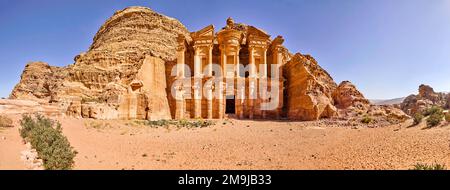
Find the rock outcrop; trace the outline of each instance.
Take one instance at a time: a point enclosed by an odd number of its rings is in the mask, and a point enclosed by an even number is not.
[[[391,124],[400,123],[405,121],[411,118],[400,109],[392,105],[371,105],[368,110],[358,117],[355,117],[360,119],[364,117],[369,117],[373,119],[373,123],[379,126],[383,126]]]
[[[177,20],[157,13],[148,8],[142,7],[131,7],[115,13],[100,29],[94,37],[94,41],[88,51],[75,57],[75,63],[64,68],[52,67],[45,63],[39,62],[28,64],[22,75],[22,79],[12,92],[10,98],[15,99],[36,99],[57,105],[68,111],[64,114],[75,117],[86,117],[100,119],[111,119],[115,118],[128,119],[166,119],[171,117],[166,96],[165,71],[165,61],[174,61],[175,57],[178,35],[184,35],[189,38],[189,31]]]
[[[26,65],[20,80],[19,84],[16,85],[11,94],[9,98],[16,99],[25,99],[32,100],[49,102],[51,96],[53,92],[57,91],[58,88],[62,83],[67,73],[66,69],[57,67],[50,66],[46,63],[42,62],[31,62]]]
[[[416,113],[420,113],[429,108],[433,106],[439,106],[443,108],[449,108],[450,106],[450,94],[441,93],[435,92],[433,88],[427,85],[423,84],[419,86],[419,94],[417,95],[411,95],[406,98],[401,104],[400,106],[403,111],[409,115],[415,115]]]
[[[332,95],[336,107],[340,110],[341,116],[343,115],[348,116],[353,116],[362,113],[366,113],[370,107],[371,105],[369,100],[365,98],[363,94],[359,91],[357,89],[355,85],[348,81],[343,81],[334,91]]]
[[[368,122],[367,118],[371,120],[368,124],[374,127],[379,126],[383,126],[391,124],[403,122],[410,118],[401,110],[391,105],[372,105],[369,100],[365,98],[363,94],[357,89],[355,85],[348,81],[342,81],[332,94],[335,104],[339,111],[339,117],[343,119],[354,120],[352,121],[361,122],[364,118]]]
[[[125,64],[132,62],[138,62],[147,55],[160,58],[166,61],[176,59],[177,38],[179,34],[183,35],[190,40],[189,31],[182,23],[175,19],[155,12],[148,8],[144,7],[130,7],[120,11],[118,11],[110,18],[106,22],[99,30],[95,36],[94,41],[86,55],[79,55],[79,62],[85,62],[86,64],[95,63],[106,66]]]
[[[42,103],[32,100],[24,100],[4,99],[0,99],[0,114],[11,115],[33,114],[40,114],[50,116],[61,116],[64,111],[59,106],[53,105],[46,103]]]
[[[336,84],[328,73],[318,65],[315,59],[308,55],[303,55],[297,52],[285,66],[284,69],[285,76],[288,83],[286,87],[287,89],[287,97],[288,101],[287,110],[287,115],[289,119],[298,120],[316,120],[322,118],[329,118],[337,116],[337,110],[334,104],[332,96],[333,91],[337,88]]]

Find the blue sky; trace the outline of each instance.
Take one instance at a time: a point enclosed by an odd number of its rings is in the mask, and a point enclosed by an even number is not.
[[[126,1],[108,0],[0,0],[0,97],[7,97],[14,86],[20,79],[20,74],[28,61],[44,61],[56,66],[63,66],[73,63],[73,57],[87,50],[97,30],[115,11],[134,5],[147,6],[158,12],[179,19],[191,32],[213,23],[217,28],[224,26],[227,17],[232,16],[236,22],[241,22],[256,26],[265,30],[273,36],[282,35],[285,39],[285,45],[290,51],[313,55],[324,68],[332,75],[336,82],[350,79],[370,99],[383,99],[400,97],[415,93],[419,85],[423,83],[432,85],[436,91],[450,91],[450,0],[247,0],[207,0],[132,0]]]

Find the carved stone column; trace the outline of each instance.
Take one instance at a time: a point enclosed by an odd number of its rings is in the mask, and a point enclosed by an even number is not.
[[[219,119],[223,119],[225,114],[224,93],[225,89],[224,91],[224,84],[225,83],[221,82],[218,88],[219,92],[218,92],[219,94],[217,98],[218,102],[218,117]]]
[[[248,85],[249,91],[248,109],[249,111],[249,119],[253,119],[254,117],[254,102],[256,98],[255,93],[257,93],[256,88],[256,78],[252,77],[250,77],[249,80],[249,87]]]
[[[256,68],[254,56],[254,49],[253,47],[249,47],[249,62],[250,68],[249,77],[255,77],[256,75]]]
[[[213,45],[210,45],[208,49],[209,49],[208,58],[208,76],[212,76],[213,62],[213,57],[212,53],[213,49]]]
[[[201,118],[201,102],[202,98],[201,83],[201,78],[194,77],[194,84],[193,88],[194,92],[194,118]]]
[[[235,66],[235,78],[236,76],[235,85],[235,108],[236,108],[235,112],[237,117],[241,119],[243,118],[244,111],[243,109],[244,105],[245,93],[245,83],[242,83],[246,80],[243,77],[244,81],[242,79],[240,73],[240,57],[239,59],[240,46],[236,47],[235,58],[235,62],[234,60]]]
[[[236,47],[235,58],[235,62],[234,60],[235,66],[235,75],[238,79],[240,76],[240,69],[239,65],[240,63],[239,56],[240,48],[238,47]]]
[[[248,80],[248,89],[247,109],[249,113],[248,114],[249,119],[253,119],[254,117],[254,104],[255,98],[254,93],[256,92],[255,89],[255,82],[257,75],[256,71],[257,71],[255,63],[254,55],[254,51],[255,51],[253,46],[249,46],[249,62],[250,68]]]
[[[262,76],[263,78],[259,80],[264,80],[265,85],[265,89],[268,90],[267,67],[267,50],[268,49],[264,48],[263,59],[263,67]],[[267,112],[264,108],[262,111],[262,118],[265,119],[267,118]],[[262,100],[264,103],[268,102],[267,98],[266,93],[263,93]]]
[[[283,63],[283,58],[282,49],[279,47],[273,49],[275,50],[274,54],[276,58],[274,58],[276,62],[275,63],[275,67],[279,68],[276,71],[276,73],[272,73],[272,77],[276,80],[278,81],[279,88],[278,101],[278,105],[276,115],[277,119],[280,119],[281,117],[282,110],[284,103],[284,98],[283,100],[284,94],[284,80],[282,76],[282,69],[281,67]]]
[[[262,73],[264,74],[262,75],[264,79],[265,78],[268,76],[267,73],[267,49],[262,50],[264,51],[263,56],[263,68],[264,66]]]
[[[220,49],[221,53],[221,59],[222,73],[222,77],[225,78],[227,73],[226,72],[227,56],[226,52],[226,48],[222,45]]]
[[[186,47],[185,38],[183,35],[179,35],[177,39],[178,43],[177,52],[176,79],[176,80],[181,81],[186,80],[184,79],[185,75],[185,55]],[[184,91],[182,83],[179,84],[181,85],[174,87],[176,88],[175,97],[174,97],[176,102],[175,105],[175,119],[184,119],[185,117],[185,112],[186,108],[184,96]]]
[[[262,112],[262,118],[265,119],[266,119],[267,113],[266,115],[266,110],[265,105],[263,108],[263,104],[264,105],[268,102],[266,94],[268,93],[262,93],[261,102],[260,109],[263,109],[261,110]],[[264,79],[259,79],[262,80],[266,80],[264,81],[265,85],[264,83],[265,87],[263,88],[267,89],[268,88],[267,84],[268,86],[266,78]]]
[[[184,49],[177,51],[177,64],[176,68],[177,72],[176,71],[177,75],[176,75],[178,78],[183,77],[185,76],[184,71],[185,73],[184,69],[185,65],[185,54]]]
[[[208,119],[212,119],[213,117],[213,87],[213,83],[212,81],[205,83],[207,105],[207,117]]]
[[[237,95],[238,99],[236,99],[236,103],[238,104],[237,108],[237,114],[238,118],[243,119],[244,117],[244,110],[245,94],[245,85],[241,86],[238,86],[237,92],[238,96]],[[246,80],[244,79],[237,79],[240,80]]]
[[[185,105],[184,96],[183,98],[184,91],[182,86],[175,87],[176,89],[176,96],[175,98],[176,104],[175,119],[184,119],[185,117],[184,113],[186,108],[185,109]]]
[[[283,72],[281,67],[284,63],[283,56],[284,47],[282,45],[284,41],[283,37],[281,36],[277,36],[272,42],[271,46],[272,48],[273,57],[273,61],[275,65],[278,69],[277,72],[272,72],[272,77],[275,80],[279,81],[279,89],[278,100],[279,102],[276,115],[278,120],[280,118],[283,111],[284,99],[284,83]]]
[[[201,75],[202,68],[201,64],[201,60],[199,55],[200,49],[197,47],[193,47],[195,48],[194,61],[194,77],[200,77]]]

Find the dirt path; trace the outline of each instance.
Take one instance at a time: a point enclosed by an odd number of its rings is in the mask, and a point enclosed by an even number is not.
[[[366,128],[354,129],[347,127],[332,127],[314,122],[293,122],[289,123],[262,121],[233,121],[224,125],[221,120],[215,127],[196,129],[189,129],[137,127],[130,127],[119,121],[110,121],[103,127],[91,128],[84,126],[91,121],[72,119],[62,119],[65,134],[71,143],[79,153],[76,158],[76,169],[410,169],[415,163],[436,163],[450,165],[450,127],[423,130],[419,127],[411,128],[404,126],[395,126],[373,129]]]
[[[16,120],[16,127],[8,128],[0,128],[0,170],[15,170],[20,169],[18,170],[26,169],[24,162],[20,159],[21,151],[25,150],[26,146],[22,143],[22,139],[19,134],[18,129],[18,124]]]

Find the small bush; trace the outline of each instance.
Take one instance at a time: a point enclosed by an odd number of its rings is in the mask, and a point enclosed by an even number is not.
[[[373,122],[373,119],[370,117],[366,115],[361,119],[361,122],[365,124],[369,124]]]
[[[446,166],[445,165],[437,164],[430,164],[432,165],[417,163],[419,164],[414,165],[413,171],[414,170],[446,170]]]
[[[195,121],[192,123],[192,127],[196,127],[196,128],[200,127],[201,128],[208,127],[215,124],[213,123],[215,122],[204,120],[197,120],[199,121]]]
[[[211,121],[203,120],[199,120],[191,121],[184,119],[183,119],[176,122],[175,125],[180,128],[182,127],[193,128],[199,128],[208,127],[214,125],[215,123]]]
[[[149,121],[148,120],[147,125],[154,126],[162,127],[171,125],[173,123],[169,120],[161,119],[163,120]]]
[[[30,116],[23,116],[21,123],[22,128],[19,130],[20,134],[25,140],[31,144],[33,148],[37,151],[39,157],[43,160],[45,168],[49,170],[64,170],[71,169],[74,165],[74,157],[76,156],[77,152],[73,150],[73,147],[71,147],[69,142],[65,136],[63,136],[62,131],[61,124],[53,121],[40,115],[36,115],[35,120]]]
[[[441,107],[437,106],[433,106],[430,108],[426,109],[423,113],[424,116],[428,116],[432,115],[436,113],[443,113],[443,109]]]
[[[438,125],[442,122],[444,118],[444,114],[442,108],[438,109],[436,109],[431,112],[430,113],[429,118],[427,120],[427,126],[430,127],[434,127]]]
[[[87,128],[91,128],[99,130],[107,128],[111,128],[112,127],[110,123],[102,121],[96,121],[98,120],[90,122],[85,122],[84,124]]]
[[[2,115],[0,115],[0,128],[5,127],[3,128],[9,127],[13,127],[13,123],[12,119],[9,118],[9,117]]]
[[[180,128],[184,127],[188,127],[189,125],[189,121],[185,119],[181,119],[183,120],[178,120],[180,121],[176,122],[176,126]]]
[[[417,125],[421,123],[424,117],[425,116],[420,113],[416,113],[414,116],[414,125]]]
[[[156,127],[167,127],[171,125],[173,125],[179,128],[199,128],[208,127],[214,125],[215,123],[211,121],[205,120],[197,120],[191,121],[186,119],[176,120],[166,120],[162,119],[164,120],[148,121],[144,122],[144,124],[149,126]]]

